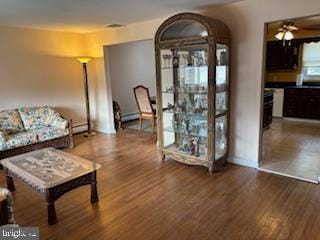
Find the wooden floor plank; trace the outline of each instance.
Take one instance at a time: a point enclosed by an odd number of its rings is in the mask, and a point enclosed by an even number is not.
[[[84,186],[66,194],[56,202],[58,223],[52,226],[47,225],[46,205],[31,189],[15,180],[17,190],[14,193],[14,207],[17,223],[22,226],[40,226],[41,239],[136,239],[194,239],[198,240],[207,239],[320,239],[320,191],[317,185],[265,173],[252,169],[229,164],[218,172],[210,175],[206,168],[186,166],[169,159],[162,164],[155,143],[155,136],[150,133],[141,133],[131,129],[115,135],[98,134],[95,138],[86,139],[80,135],[76,136],[76,147],[66,151],[103,165],[98,174],[98,189],[100,201],[94,205],[90,205],[90,186]],[[1,184],[5,186],[5,178],[2,172]]]

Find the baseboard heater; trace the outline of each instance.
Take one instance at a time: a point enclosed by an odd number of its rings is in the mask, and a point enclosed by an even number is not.
[[[139,113],[135,112],[137,113],[133,113],[123,114],[122,117],[122,122],[125,122],[139,119]]]

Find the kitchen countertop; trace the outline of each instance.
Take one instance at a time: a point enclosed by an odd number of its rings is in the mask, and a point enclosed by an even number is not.
[[[265,85],[266,88],[302,88],[306,89],[305,88],[309,89],[320,88],[320,83],[308,83],[304,85],[300,86],[297,86],[295,82],[266,82]]]

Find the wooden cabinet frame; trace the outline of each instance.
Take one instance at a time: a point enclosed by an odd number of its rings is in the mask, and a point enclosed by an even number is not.
[[[230,35],[229,30],[226,25],[219,21],[202,15],[191,13],[181,13],[166,20],[159,28],[155,37],[155,52],[156,64],[157,110],[158,144],[163,160],[168,156],[180,162],[191,165],[202,165],[207,167],[210,172],[214,171],[218,161],[224,163],[227,161],[229,149],[229,136],[230,114],[230,80],[229,76],[230,68]],[[206,48],[208,56],[207,63],[208,72],[207,99],[207,150],[206,157],[202,158],[185,154],[177,151],[171,151],[165,148],[164,144],[163,111],[164,112],[162,95],[163,89],[162,83],[161,50],[169,50],[191,48],[198,47]],[[226,110],[218,114],[216,112],[216,96],[217,92],[216,83],[216,48],[217,44],[222,44],[227,46],[227,54],[228,64],[226,64],[226,84],[223,86],[227,95],[226,99],[227,105]],[[185,37],[174,39],[163,39],[164,34],[168,28],[183,20],[191,20],[202,25],[206,30],[207,34],[205,36]],[[215,151],[216,141],[215,137],[216,133],[216,118],[226,116],[226,139],[225,152],[222,157],[216,158]],[[176,79],[175,73],[172,78]]]

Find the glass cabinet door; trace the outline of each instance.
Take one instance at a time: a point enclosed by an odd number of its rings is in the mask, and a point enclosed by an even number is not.
[[[161,74],[163,113],[163,131],[164,147],[166,150],[190,156],[206,159],[207,155],[207,134],[208,92],[208,68],[207,64],[208,58],[208,52],[206,47],[199,47],[197,48],[183,48],[171,50],[161,50]]]
[[[216,44],[216,116],[215,123],[216,127],[215,132],[215,159],[219,159],[225,155],[227,148],[227,117],[229,106],[229,94],[228,90],[229,80],[229,50],[227,45],[223,44]]]

